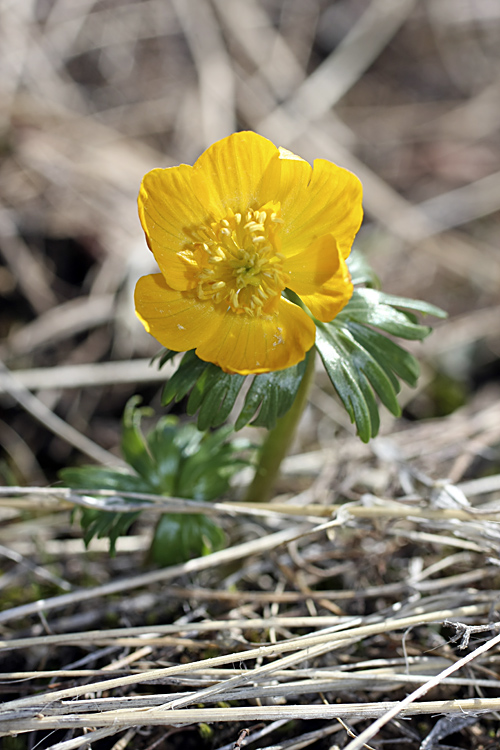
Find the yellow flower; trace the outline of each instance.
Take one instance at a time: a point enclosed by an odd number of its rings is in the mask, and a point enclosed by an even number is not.
[[[345,261],[362,218],[360,181],[350,172],[322,159],[314,161],[314,170],[306,161],[252,132],[239,132],[211,145],[193,165],[153,170],[144,177],[139,196],[139,214],[146,238],[162,273],[140,277],[135,292],[136,313],[145,327],[163,346],[176,351],[195,349],[199,359],[216,364],[227,373],[261,373],[285,369],[300,362],[315,342],[315,324],[306,311],[282,296],[287,288],[296,293],[316,320],[331,321],[349,301],[353,289]]]

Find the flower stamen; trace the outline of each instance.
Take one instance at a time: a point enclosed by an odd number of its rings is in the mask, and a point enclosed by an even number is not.
[[[249,209],[243,217],[241,213],[234,213],[219,221],[200,226],[193,234],[195,241],[191,253],[203,259],[198,263],[199,271],[196,281],[196,292],[200,300],[210,300],[217,305],[224,305],[233,312],[254,317],[265,313],[266,304],[279,297],[286,286],[286,276],[283,270],[284,256],[279,252],[280,242],[279,232],[282,221],[279,215],[279,206],[274,205],[256,210]]]

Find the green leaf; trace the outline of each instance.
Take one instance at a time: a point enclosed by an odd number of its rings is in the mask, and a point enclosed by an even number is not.
[[[305,372],[306,359],[298,364],[287,369],[255,376],[245,399],[244,405],[236,421],[235,429],[240,429],[251,420],[255,413],[259,410],[258,414],[252,422],[252,425],[274,429],[277,419],[285,414],[292,405]]]
[[[122,437],[121,446],[122,453],[126,461],[139,474],[149,482],[153,476],[155,471],[155,465],[143,435],[140,429],[141,420],[143,415],[149,416],[154,412],[149,408],[137,408],[137,404],[141,401],[140,397],[134,396],[126,404],[123,417]]]
[[[201,514],[164,514],[160,519],[157,525],[150,553],[153,561],[163,566],[167,566],[186,561],[192,558],[208,554],[222,548],[225,542],[224,531],[209,518]]]
[[[432,331],[429,327],[420,325],[412,321],[408,314],[392,306],[390,302],[391,297],[373,289],[356,289],[348,304],[335,320],[341,322],[348,320],[353,320],[360,323],[373,326],[393,335],[403,338],[420,340],[426,337]]]
[[[401,412],[396,398],[400,388],[399,378],[411,385],[416,385],[420,368],[414,357],[395,342],[375,329],[407,339],[418,340],[428,335],[431,329],[418,323],[413,312],[445,317],[445,313],[440,309],[421,301],[392,296],[373,289],[357,289],[343,311],[330,323],[317,323],[316,345],[329,376],[361,439],[366,442],[378,433],[380,421],[376,396],[389,411],[396,416]]]
[[[216,432],[205,436],[197,452],[187,458],[181,467],[177,479],[177,492],[180,497],[187,497],[199,500],[209,501],[221,496],[229,489],[230,479],[235,473],[248,464],[248,462],[235,457],[235,447],[230,443],[222,443],[231,431],[231,428],[224,428]]]
[[[85,490],[116,490],[117,492],[144,492],[144,482],[142,478],[125,470],[94,466],[85,466],[83,467],[69,467],[60,470],[58,475],[66,487]]]
[[[379,425],[378,407],[374,395],[374,390],[387,408],[395,415],[399,415],[400,411],[396,396],[397,392],[393,378],[389,377],[374,357],[361,345],[347,328],[336,327],[331,324],[320,324],[317,331],[316,344],[328,374],[352,421],[356,423],[359,436],[365,442],[378,433]]]
[[[430,315],[442,319],[447,317],[447,312],[438,307],[426,302],[422,300],[416,300],[387,294],[379,291],[378,294],[378,304],[387,304],[394,307]]]
[[[169,361],[179,353],[179,352],[168,349],[165,348],[152,357],[151,363],[158,361],[158,368],[160,369]]]
[[[198,358],[193,350],[185,353],[177,369],[165,386],[162,395],[162,404],[167,405],[173,400],[178,403],[193,387],[198,379],[209,365]]]
[[[372,329],[351,321],[346,322],[346,328],[351,331],[353,336],[378,362],[391,380],[395,389],[398,393],[400,388],[397,377],[413,387],[416,386],[420,372],[420,367],[415,357],[405,350],[392,340]]]
[[[212,500],[227,492],[232,476],[249,463],[237,457],[237,452],[249,447],[247,442],[232,443],[228,439],[233,430],[230,426],[208,433],[201,432],[192,424],[181,425],[175,416],[161,418],[144,438],[141,429],[141,417],[146,410],[137,407],[138,399],[134,398],[127,404],[123,421],[123,444],[134,473],[123,470],[92,466],[63,469],[59,475],[66,486],[91,491],[106,489],[113,490],[118,497],[123,492],[171,495],[203,501]],[[214,522],[201,516],[169,514],[170,522],[160,521],[160,542],[155,541],[154,559],[160,562],[164,558],[170,564],[217,549],[223,544],[224,534]],[[110,554],[114,553],[117,538],[124,533],[138,516],[137,512],[126,513],[106,509],[106,504],[111,505],[113,499],[94,496],[96,507],[81,507],[77,508],[87,546],[94,536],[110,538]],[[161,551],[167,532],[173,534],[174,526],[178,536],[176,544],[172,543],[166,551]],[[121,502],[128,502],[122,496]]]
[[[122,492],[143,492],[151,490],[145,489],[143,479],[120,469],[112,469],[104,467],[88,466],[84,467],[64,468],[58,474],[64,485],[72,488],[92,491],[106,489],[115,491],[118,496]],[[139,512],[126,513],[79,506],[76,510],[80,517],[80,523],[84,532],[84,542],[87,547],[94,536],[100,538],[109,537],[110,543],[110,554],[114,555],[117,538],[126,533],[131,525],[139,515]],[[112,500],[100,497],[95,500],[104,505]],[[121,498],[122,502],[126,502],[125,498]]]
[[[242,469],[248,466],[248,462],[231,458],[229,462],[216,464],[208,471],[202,471],[194,472],[189,480],[191,485],[190,495],[195,499],[200,500],[211,501],[217,499],[228,491],[230,480],[232,476]]]
[[[199,430],[205,430],[211,427],[216,427],[224,423],[228,417],[234,405],[237,396],[245,380],[245,376],[225,373],[215,365],[209,364],[195,384],[188,401],[187,408],[188,414],[193,415],[199,410],[198,425]]]
[[[147,443],[154,467],[149,478],[149,482],[152,486],[152,492],[170,495],[175,495],[175,483],[182,455],[181,449],[176,443],[179,427],[177,417],[167,416],[160,419],[147,436]]]
[[[116,551],[116,542],[119,537],[125,535],[132,524],[139,516],[140,512],[129,513],[106,511],[84,507],[80,507],[80,521],[84,534],[84,542],[87,548],[93,537],[101,538],[108,537],[110,542],[109,547],[110,553],[113,557]]]
[[[380,280],[362,253],[353,248],[347,260],[347,264],[353,285],[365,285],[376,289],[380,288]]]
[[[185,354],[178,368],[166,385],[163,392],[162,403],[167,404],[173,400],[178,401],[190,393],[187,405],[187,412],[190,416],[198,413],[197,426],[201,430],[218,427],[226,421],[235,404],[246,377],[250,377],[252,381],[239,414],[236,419],[235,429],[239,430],[255,418],[252,424],[272,429],[275,425],[278,418],[284,414],[292,404],[305,371],[305,360],[297,365],[282,371],[253,376],[246,376],[225,373],[215,365],[199,360],[193,350]]]

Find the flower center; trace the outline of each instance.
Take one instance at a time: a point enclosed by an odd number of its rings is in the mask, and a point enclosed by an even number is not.
[[[232,212],[221,221],[201,226],[194,233],[194,255],[201,270],[197,277],[196,291],[200,300],[211,300],[216,304],[223,304],[236,313],[257,316],[263,314],[271,314],[286,285],[286,275],[282,269],[284,256],[279,253],[281,220],[279,216],[279,207],[271,204],[256,210],[249,209],[245,214]]]

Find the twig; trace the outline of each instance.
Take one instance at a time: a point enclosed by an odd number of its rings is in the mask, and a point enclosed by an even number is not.
[[[456,631],[455,635],[450,638],[450,642],[455,643],[460,641],[458,648],[462,650],[468,647],[471,635],[477,633],[483,633],[492,630],[498,630],[500,627],[500,622],[491,622],[484,625],[470,625],[446,619],[443,623],[443,626],[455,628]]]
[[[240,733],[236,742],[234,743],[233,750],[241,750],[243,744],[245,739],[250,735],[250,730],[246,728],[244,728]]]
[[[17,401],[20,405],[46,428],[81,452],[99,463],[107,465],[124,465],[121,460],[92,441],[60,418],[20,384],[4,365],[0,361],[0,382],[4,391]]]
[[[406,715],[406,711],[416,700],[424,695],[432,688],[439,684],[443,679],[500,643],[500,633],[479,647],[473,652],[467,655],[457,662],[451,665],[409,695],[402,701],[398,703],[381,716],[369,727],[365,730],[354,740],[346,746],[345,750],[360,750],[366,742],[373,738],[383,726],[399,714]],[[464,713],[468,710],[476,711],[475,704],[477,704],[477,699],[472,701],[473,705],[469,707],[469,701],[456,701],[461,705],[461,709]],[[498,705],[500,708],[500,701]]]
[[[147,382],[163,382],[167,380],[175,368],[170,361],[160,370],[148,359],[140,359],[78,365],[55,366],[48,368],[32,368],[25,370],[16,370],[11,372],[19,383],[29,390],[62,389],[71,389],[106,386],[120,384],[133,384]],[[0,381],[0,393],[3,388]]]
[[[62,716],[45,716],[41,714],[36,718],[24,718],[20,721],[4,721],[0,723],[0,737],[14,732],[43,731],[49,729],[62,729],[81,728],[89,726],[102,727],[114,727],[114,732],[133,726],[161,726],[167,723],[171,726],[190,725],[199,723],[268,721],[278,719],[302,719],[306,720],[317,719],[331,720],[340,717],[346,719],[365,719],[377,717],[385,718],[389,711],[395,715],[399,714],[403,717],[441,714],[452,715],[462,714],[466,712],[483,713],[490,713],[500,708],[500,698],[474,699],[433,701],[413,703],[404,706],[399,702],[382,701],[374,703],[359,703],[328,705],[320,704],[308,705],[252,706],[213,708],[176,709],[166,712],[161,709],[155,710],[130,710],[89,714],[81,717],[72,713]],[[346,746],[345,750],[360,749],[368,738],[360,734],[356,740],[357,745]]]

